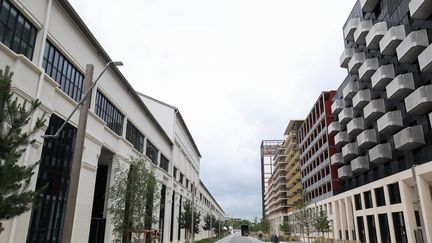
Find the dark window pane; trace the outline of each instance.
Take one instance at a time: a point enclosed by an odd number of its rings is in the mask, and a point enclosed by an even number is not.
[[[161,155],[160,162],[160,167],[166,171],[167,172],[169,172],[169,161],[165,156]]]
[[[388,221],[387,214],[379,214],[378,217],[379,221],[379,225],[381,234],[381,242],[391,242],[390,235],[389,226]]]
[[[151,142],[147,141],[146,148],[146,155],[153,163],[157,165],[158,154],[158,150],[157,149]]]
[[[0,8],[0,41],[12,50],[18,54],[24,54],[27,58],[32,59],[33,52],[35,43],[36,35],[31,33],[36,33],[36,28],[9,2],[9,0],[0,1],[1,5]]]
[[[375,193],[376,203],[377,207],[384,206],[385,206],[386,203],[385,202],[384,190],[383,187],[379,187],[381,188],[377,188],[375,189]]]
[[[102,119],[107,123],[107,127],[108,127],[113,131],[120,136],[122,135],[123,127],[123,123],[124,117],[122,113],[120,113],[120,111],[98,90],[96,94],[96,102],[95,107],[96,105],[97,109],[95,109],[95,113]],[[111,112],[108,111],[111,110]]]
[[[372,203],[371,191],[366,191],[368,192],[364,192],[363,194],[364,196],[365,206],[366,210],[368,208],[372,208],[373,204]]]
[[[367,220],[369,235],[369,242],[372,243],[377,243],[377,238],[375,222],[374,217],[373,215],[369,215],[367,216]]]
[[[144,137],[136,127],[128,121],[127,120],[126,138],[128,141],[132,143],[135,149],[142,153],[143,151],[144,141]]]
[[[399,186],[397,182],[396,183],[390,184],[389,183],[388,188],[389,194],[390,204],[394,204],[401,203],[401,199],[399,190]]]
[[[355,196],[354,194],[355,204],[356,210],[360,210],[362,209],[361,198],[360,194],[356,194]]]

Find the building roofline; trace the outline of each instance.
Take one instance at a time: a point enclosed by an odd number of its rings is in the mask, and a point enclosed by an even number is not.
[[[187,135],[191,141],[196,153],[197,153],[200,158],[202,158],[202,156],[194,140],[192,135],[189,130],[187,125],[182,116],[180,110],[176,107],[166,103],[162,101],[147,95],[140,92],[136,91],[138,94],[142,96],[160,104],[168,107],[172,109],[176,112],[176,116],[178,113],[179,119],[180,121],[185,128]]]
[[[303,120],[290,120],[290,121],[284,133],[286,135],[288,134],[288,130],[289,132],[295,124],[298,123],[302,123],[305,121]]]
[[[220,206],[216,200],[207,188],[202,180],[200,178],[200,184],[210,196],[219,208],[223,213],[225,216],[225,213],[221,206]]]
[[[112,60],[104,49],[78,14],[72,6],[67,0],[56,0],[87,38],[89,41],[98,52],[98,55],[107,63]],[[173,142],[165,131],[141,99],[135,91],[134,89],[117,67],[111,65],[109,68],[122,82],[130,94],[139,104],[144,111],[156,125],[157,129],[160,131],[164,138],[168,141],[170,145],[173,145]]]

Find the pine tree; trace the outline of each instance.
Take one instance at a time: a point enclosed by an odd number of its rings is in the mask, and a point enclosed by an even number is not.
[[[43,118],[38,118],[33,128],[23,132],[23,128],[29,124],[32,116],[41,104],[38,99],[28,103],[26,102],[20,103],[17,98],[13,99],[11,88],[12,78],[13,74],[8,66],[4,70],[0,70],[0,220],[9,219],[19,215],[30,209],[35,199],[38,192],[30,190],[28,188],[36,163],[29,166],[20,165],[18,161],[25,151],[26,146],[35,142],[32,136],[44,126],[45,120]]]
[[[185,229],[186,233],[187,239],[189,238],[188,236],[191,232],[192,224],[191,226],[192,212],[192,208],[191,201],[187,200],[184,205],[182,210],[179,216],[178,220],[180,227],[180,228]],[[198,234],[200,230],[199,231],[199,226],[201,218],[201,213],[194,209],[194,225],[193,230],[195,234]]]

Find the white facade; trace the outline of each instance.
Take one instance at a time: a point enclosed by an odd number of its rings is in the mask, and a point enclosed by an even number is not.
[[[159,112],[151,110],[152,105],[146,106],[117,68],[113,67],[108,69],[93,91],[84,146],[72,237],[72,242],[89,242],[90,229],[98,168],[104,166],[108,167],[106,189],[110,186],[113,180],[110,176],[113,160],[128,165],[127,159],[141,154],[126,137],[127,123],[132,124],[144,137],[143,154],[146,154],[146,145],[149,141],[158,149],[155,163],[159,163],[162,156],[171,162],[168,172],[158,167],[156,171],[158,181],[166,186],[166,200],[163,242],[170,242],[170,231],[172,196],[173,190],[177,192],[174,203],[178,203],[178,194],[190,198],[192,193],[171,177],[174,165],[190,180],[199,186],[199,152],[194,150],[192,138],[184,131],[185,127],[173,114],[167,122],[168,117],[159,116]],[[36,38],[31,60],[24,55],[15,52],[0,40],[0,69],[9,66],[14,73],[12,90],[20,100],[31,100],[38,99],[43,103],[35,117],[46,113],[47,125],[53,115],[65,120],[77,103],[63,91],[58,82],[45,73],[43,68],[44,52],[48,40],[80,73],[84,74],[86,65],[93,64],[95,68],[95,76],[101,72],[103,67],[111,60],[67,1],[61,0],[50,0],[26,1],[22,0],[0,1],[10,3],[36,28]],[[28,237],[32,211],[31,210],[20,216],[2,223],[5,229],[0,235],[0,242],[26,242]],[[97,91],[103,94],[124,117],[120,135],[109,128],[109,124],[97,115],[95,110]],[[41,159],[44,142],[41,137],[46,131],[35,134],[36,144],[28,147],[20,163],[31,164]],[[107,209],[109,203],[106,199],[104,203],[103,215],[105,229],[104,242],[111,242],[114,238],[112,232],[111,219]],[[31,184],[32,189],[36,187],[39,168],[36,168]],[[69,122],[72,126],[77,127],[78,111]],[[215,212],[218,216],[223,214],[222,209],[218,206]],[[184,237],[178,241],[176,234],[172,242],[184,242]],[[177,218],[174,218],[174,229],[177,229]],[[217,204],[213,198],[209,197],[213,206]],[[172,129],[170,133],[167,128],[171,123]],[[210,207],[202,207],[202,210],[210,210]],[[204,233],[198,237],[205,237]]]

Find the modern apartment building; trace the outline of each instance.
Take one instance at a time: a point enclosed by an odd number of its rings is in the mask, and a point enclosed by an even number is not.
[[[289,123],[285,131],[285,147],[286,159],[285,157],[286,164],[287,182],[286,180],[287,193],[288,201],[287,199],[288,212],[295,210],[298,202],[301,198],[303,189],[301,178],[301,165],[300,156],[298,135],[298,131],[303,123],[303,120],[293,120],[289,122]]]
[[[33,120],[45,112],[47,123],[45,129],[34,135],[36,143],[28,147],[19,163],[30,164],[41,161],[35,172],[31,182],[31,189],[38,189],[47,184],[48,188],[39,194],[40,204],[21,216],[2,222],[5,229],[0,235],[0,242],[60,242],[65,220],[64,212],[68,194],[72,156],[75,151],[74,142],[77,135],[78,114],[74,115],[57,140],[44,140],[41,135],[50,135],[56,132],[82,97],[84,75],[86,64],[93,64],[97,75],[111,59],[69,3],[64,0],[41,0],[37,1],[9,0],[0,0],[0,69],[9,66],[14,73],[12,88],[15,96],[21,101],[39,99],[42,103]],[[202,213],[211,213],[223,220],[223,211],[199,179],[199,165],[201,156],[185,124],[178,111],[168,120],[144,102],[117,68],[111,65],[93,90],[85,138],[72,234],[72,242],[111,242],[115,240],[112,231],[111,216],[107,210],[110,203],[105,197],[107,190],[114,180],[111,170],[116,163],[129,166],[128,158],[132,156],[143,156],[149,163],[153,163],[160,188],[161,202],[158,216],[159,220],[152,228],[159,228],[161,232],[160,242],[184,242],[184,231],[178,227],[177,217],[184,201],[192,199],[191,185],[196,185],[197,193],[195,200]],[[206,231],[195,238],[207,237]],[[170,124],[173,129],[166,129]]]
[[[431,196],[432,174],[432,86],[431,82],[432,72],[431,20],[432,8],[432,1],[418,0],[358,0],[343,27],[343,33],[345,49],[340,58],[341,67],[348,69],[347,77],[339,88],[332,104],[332,111],[335,121],[329,126],[329,133],[335,136],[336,153],[331,157],[332,165],[337,166],[341,193],[335,196],[318,202],[312,206],[326,209],[333,225],[332,235],[337,239],[356,240],[363,242],[432,242],[432,201]]]
[[[332,196],[339,190],[339,186],[336,167],[330,163],[330,157],[336,152],[333,137],[328,134],[328,125],[333,122],[333,117],[331,113],[331,108],[332,100],[335,95],[336,91],[327,91],[321,93],[311,110],[304,121],[298,132],[301,166],[301,172],[303,188],[306,194],[306,200],[311,204]]]
[[[268,217],[267,209],[268,201],[267,203],[268,196],[266,197],[268,193],[269,189],[270,179],[274,171],[274,162],[275,156],[278,150],[284,141],[282,140],[263,140],[260,147],[261,163],[261,174],[262,196],[262,205],[263,213],[262,217]]]

